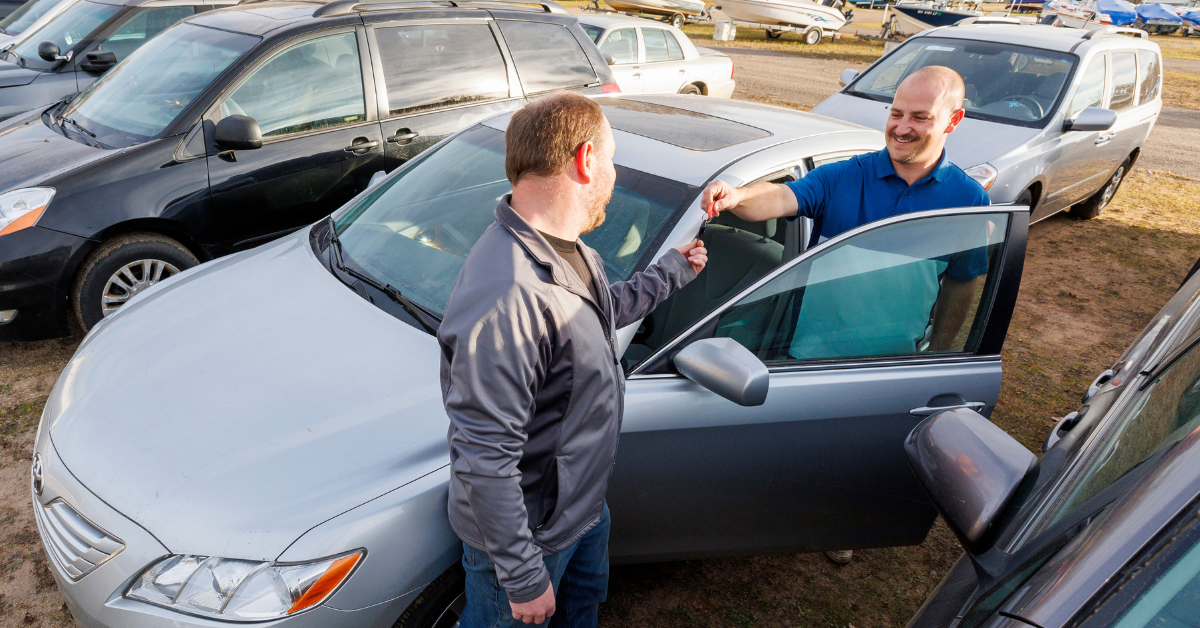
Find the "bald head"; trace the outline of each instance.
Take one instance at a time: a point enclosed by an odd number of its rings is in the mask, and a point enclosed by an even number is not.
[[[910,173],[914,180],[921,178],[935,167],[943,152],[947,135],[953,131],[964,115],[963,106],[965,90],[962,78],[952,69],[942,66],[928,66],[919,69],[908,76],[897,88],[885,128],[887,148],[899,175],[909,179],[902,169]]]

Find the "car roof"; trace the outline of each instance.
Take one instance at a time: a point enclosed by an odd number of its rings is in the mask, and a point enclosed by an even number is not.
[[[702,185],[727,165],[747,155],[778,144],[832,133],[881,134],[873,129],[819,115],[752,102],[699,96],[671,95],[614,95],[596,97],[612,122],[617,142],[616,162],[623,166],[692,185]],[[506,130],[510,112],[490,118],[483,124],[501,131]],[[655,129],[655,116],[661,119],[660,129]],[[636,111],[636,117],[625,115],[632,110]],[[689,138],[678,131],[683,128]]]
[[[620,26],[652,26],[658,28],[671,28],[666,24],[648,19],[620,16],[614,16],[595,14],[585,14],[577,14],[576,17],[581,24],[586,24],[596,26],[601,28],[607,30]]]
[[[1094,46],[1102,42],[1106,43],[1114,41],[1118,36],[1125,45],[1158,50],[1158,45],[1146,39],[1116,34],[1104,33],[1099,36],[1093,35],[1090,39],[1086,38],[1088,34],[1094,32],[1081,29],[1055,27],[1046,25],[1006,24],[971,24],[939,28],[920,33],[922,37],[940,37],[992,42],[1000,42],[1064,52],[1072,52],[1079,46]]]

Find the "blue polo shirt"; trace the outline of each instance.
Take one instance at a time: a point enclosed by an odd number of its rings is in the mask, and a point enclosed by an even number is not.
[[[814,219],[814,238],[827,239],[864,224],[899,214],[934,209],[990,205],[989,196],[983,187],[946,159],[944,151],[938,164],[930,174],[911,185],[897,174],[886,149],[875,152],[862,154],[850,159],[819,166],[801,180],[787,183],[796,196],[799,208],[798,215]]]

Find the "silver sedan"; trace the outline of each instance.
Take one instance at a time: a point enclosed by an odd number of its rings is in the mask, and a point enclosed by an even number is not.
[[[509,189],[502,162],[507,113],[450,137],[368,189],[328,219],[272,243],[188,270],[145,292],[90,331],[54,388],[39,427],[32,480],[33,507],[52,571],[76,619],[86,627],[210,626],[252,621],[291,626],[453,626],[462,600],[461,546],[447,522],[448,453],[434,330],[463,260]],[[898,216],[853,230],[805,251],[806,221],[744,222],[728,214],[703,227],[711,261],[708,269],[644,320],[619,333],[628,382],[622,440],[609,488],[614,563],[915,544],[924,539],[936,515],[908,466],[901,443],[920,419],[946,408],[968,407],[990,415],[1001,383],[1000,353],[1020,281],[1028,216],[1025,207],[1006,206],[939,210]],[[621,280],[697,234],[704,221],[698,193],[715,176],[734,184],[800,179],[815,166],[883,147],[879,132],[817,116],[750,103],[673,96],[600,98],[616,133],[617,182],[604,224],[583,238],[603,255],[609,280]],[[947,307],[939,295],[942,278],[970,276],[979,289],[951,334],[931,334]]]

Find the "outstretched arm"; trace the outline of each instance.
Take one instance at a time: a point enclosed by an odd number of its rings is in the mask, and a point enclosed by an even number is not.
[[[677,248],[663,256],[659,261],[627,280],[611,284],[610,290],[616,316],[615,327],[620,328],[646,317],[674,291],[694,279],[707,263],[707,253],[701,241],[697,240]]]
[[[758,182],[738,189],[723,181],[715,180],[708,184],[701,196],[701,207],[712,218],[727,210],[747,221],[758,222],[774,218],[796,216],[798,211],[797,195],[785,185],[765,182]]]

